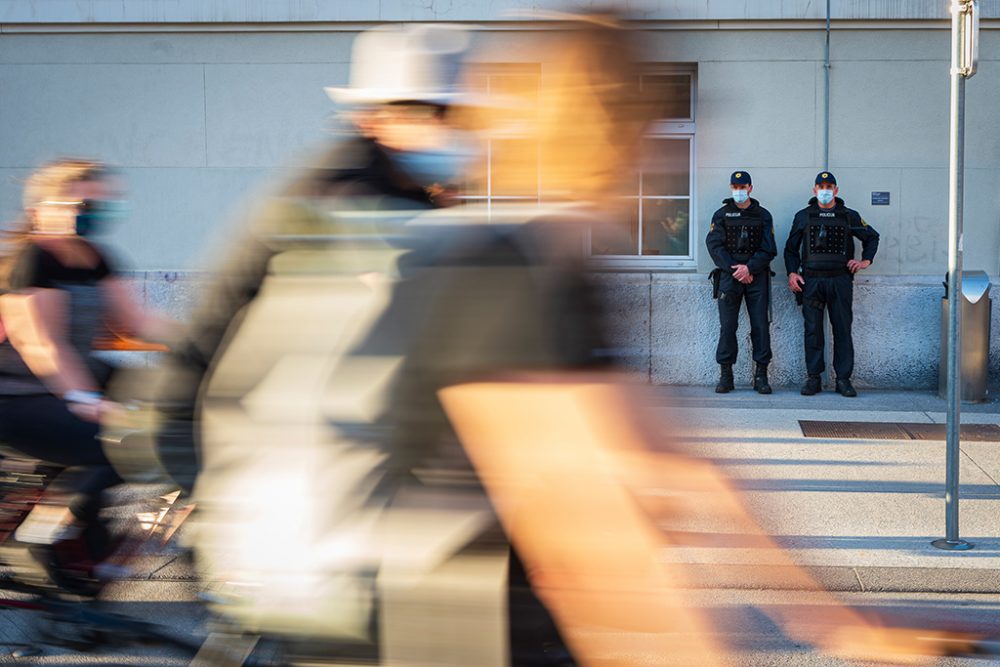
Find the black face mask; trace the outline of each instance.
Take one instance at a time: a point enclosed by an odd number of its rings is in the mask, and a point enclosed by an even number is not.
[[[103,230],[110,223],[122,219],[125,213],[124,208],[124,202],[116,200],[107,200],[89,199],[83,201],[76,218],[76,235],[83,237],[93,236]]]

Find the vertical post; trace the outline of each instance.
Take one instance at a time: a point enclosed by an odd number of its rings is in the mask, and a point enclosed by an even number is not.
[[[976,37],[968,28],[967,14],[973,10],[971,0],[951,0],[952,25],[950,143],[949,176],[949,252],[948,269],[947,398],[946,485],[945,497],[946,511],[946,537],[932,542],[935,547],[950,550],[967,550],[974,546],[959,538],[960,409],[961,395],[960,361],[961,339],[960,309],[962,297],[963,214],[964,180],[965,81],[970,63],[963,63],[967,43]]]
[[[824,149],[823,164],[822,168],[825,170],[830,170],[830,115],[831,101],[830,97],[831,59],[830,45],[831,31],[831,1],[827,0],[826,7],[826,25],[825,46],[824,69],[824,86],[825,90],[824,103]]]

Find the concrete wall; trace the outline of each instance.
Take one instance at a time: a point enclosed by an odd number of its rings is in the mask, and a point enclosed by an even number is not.
[[[869,273],[885,275],[942,274],[946,271],[949,95],[948,31],[905,30],[838,30],[832,38],[830,168],[836,172],[844,199],[884,236],[882,250]],[[811,196],[812,179],[823,166],[823,36],[816,32],[746,31],[735,34],[695,31],[665,34],[655,41],[657,60],[689,60],[698,63],[698,103],[697,112],[698,216],[703,224],[728,193],[727,176],[735,169],[747,169],[754,176],[755,194],[775,216],[778,238],[786,238],[794,214]],[[980,73],[967,83],[966,266],[998,274],[1000,264],[1000,194],[991,184],[1000,177],[1000,137],[990,120],[1000,100],[1000,31],[983,32]],[[871,206],[871,191],[890,191],[891,206]],[[711,261],[703,251],[699,256],[699,270],[710,270]],[[745,54],[742,63],[733,63],[735,53]]]
[[[113,239],[135,267],[147,270],[181,270],[199,267],[209,246],[219,242],[217,230],[251,194],[266,185],[280,168],[322,140],[334,109],[322,87],[346,83],[352,33],[261,34],[251,33],[212,34],[163,33],[159,34],[24,34],[0,36],[0,167],[0,216],[8,221],[17,211],[20,182],[36,165],[59,155],[96,155],[123,169],[131,193],[131,220],[119,228]]]
[[[613,349],[633,372],[655,384],[714,385],[719,369],[713,361],[718,332],[716,302],[712,300],[710,282],[701,274],[679,274],[648,272],[594,274],[594,278],[603,295],[607,310],[607,332]],[[855,283],[854,341],[856,350],[855,385],[865,388],[937,389],[939,377],[942,284],[938,276],[860,276]],[[771,383],[778,387],[797,387],[805,378],[802,316],[790,292],[777,280],[772,288],[773,301]],[[131,274],[137,297],[147,305],[183,320],[208,276],[198,272],[135,271]],[[1000,336],[996,335],[1000,321],[1000,280],[992,284],[989,387],[1000,387]],[[752,372],[748,318],[743,311],[739,327],[740,352],[735,369],[737,385],[748,386]],[[122,363],[154,364],[157,356],[129,354],[119,356]],[[827,365],[831,368],[829,335]]]
[[[495,20],[525,10],[601,7],[613,4],[606,1],[526,0],[492,0],[488,2],[455,2],[451,0],[373,0],[369,2],[347,2],[343,0],[298,0],[286,2],[266,0],[119,0],[0,0],[0,23],[72,23],[117,22],[146,23],[171,22],[304,22],[327,21]],[[825,17],[826,3],[819,1],[755,0],[629,0],[628,9],[647,20],[720,19],[815,19]],[[942,0],[838,0],[831,4],[832,16],[839,19],[947,19],[947,3]],[[1000,1],[980,0],[983,17],[1000,17]]]
[[[353,25],[282,31],[274,24],[258,31],[225,26],[202,33],[193,27],[75,26],[70,29],[0,25],[0,217],[14,216],[21,178],[42,161],[60,154],[97,155],[123,168],[131,190],[134,215],[113,235],[150,301],[180,309],[194,290],[192,271],[205,265],[208,249],[224,241],[226,224],[238,224],[240,207],[307,148],[321,142],[334,110],[321,87],[346,83]],[[774,213],[780,243],[787,235],[793,213],[806,203],[815,173],[822,168],[823,33],[818,24],[780,26],[722,22],[716,25],[649,25],[654,61],[692,63],[697,67],[696,203],[697,273],[626,271],[599,273],[614,298],[616,342],[632,351],[633,363],[654,382],[707,383],[713,381],[717,318],[705,275],[712,265],[701,243],[710,214],[728,192],[727,175],[736,168],[753,172],[756,196]],[[836,24],[832,38],[831,169],[837,173],[844,198],[884,236],[879,257],[857,284],[858,383],[864,386],[934,386],[936,381],[939,281],[945,270],[947,205],[948,33],[940,23],[912,22],[881,30],[849,23]],[[1000,29],[982,32],[980,73],[969,81],[965,266],[1000,275],[1000,135],[994,129],[993,112],[1000,104]],[[76,11],[110,12],[172,7],[200,11],[277,6],[273,3],[50,2],[0,3],[0,22],[72,20]],[[778,383],[798,382],[802,377],[801,318],[785,289],[775,287],[775,378]],[[541,31],[496,25],[482,39],[504,46],[510,63]],[[788,7],[823,3],[662,3],[659,11],[738,11],[738,6]],[[842,11],[904,13],[923,3],[835,3]],[[891,206],[870,206],[870,191],[890,191]],[[276,3],[331,10],[331,3]],[[120,20],[96,12],[91,20]],[[395,12],[414,7],[396,2]]]

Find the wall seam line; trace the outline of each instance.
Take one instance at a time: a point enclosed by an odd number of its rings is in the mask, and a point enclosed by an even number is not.
[[[208,134],[207,96],[207,63],[203,63],[203,114],[204,136],[204,165],[207,169],[209,165]]]

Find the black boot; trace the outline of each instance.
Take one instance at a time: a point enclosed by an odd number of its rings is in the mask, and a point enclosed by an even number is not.
[[[768,381],[767,372],[767,365],[758,363],[755,366],[755,370],[753,378],[753,389],[759,393],[765,395],[773,393]]]
[[[802,388],[800,392],[801,395],[808,396],[814,395],[822,391],[822,382],[820,376],[809,375],[806,383]]]
[[[734,378],[732,368],[732,364],[720,364],[720,378],[718,383],[715,388],[715,393],[727,393],[734,390]]]
[[[844,397],[856,397],[857,393],[855,389],[852,385],[849,379],[841,379],[837,378],[835,385],[836,391]]]

